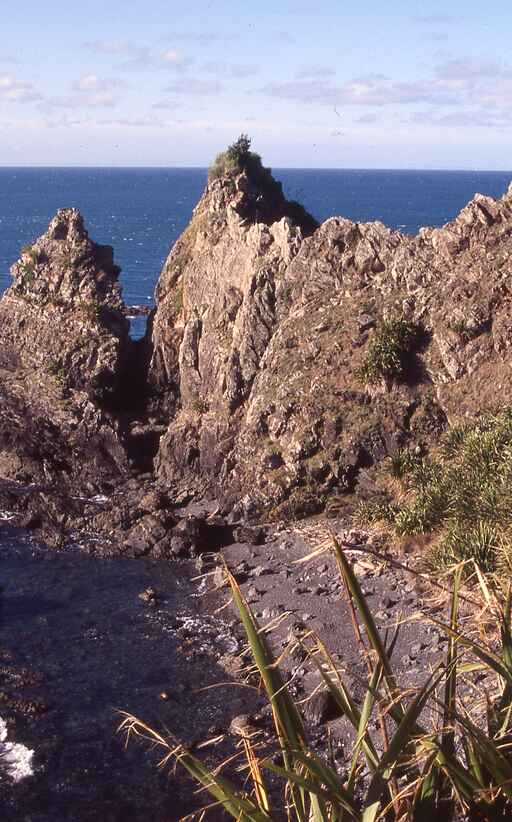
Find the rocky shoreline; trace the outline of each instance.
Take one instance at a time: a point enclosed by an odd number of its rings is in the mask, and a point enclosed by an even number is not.
[[[228,662],[240,649],[227,618],[211,618],[202,606],[197,587],[188,580],[195,573],[188,564],[89,556],[71,545],[65,551],[44,548],[10,525],[0,525],[0,561],[2,638],[0,644],[0,711],[9,740],[34,752],[30,763],[34,774],[15,781],[0,763],[0,805],[5,822],[65,820],[83,822],[99,817],[113,822],[174,819],[198,808],[198,800],[182,771],[174,778],[168,769],[159,772],[156,755],[133,739],[126,749],[124,737],[116,733],[121,710],[129,710],[162,729],[168,728],[192,744],[228,727],[235,714],[258,708],[258,699],[226,684]],[[229,735],[220,753],[233,747]],[[204,689],[224,682],[224,688]]]

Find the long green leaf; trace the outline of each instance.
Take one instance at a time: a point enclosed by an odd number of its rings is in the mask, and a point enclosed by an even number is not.
[[[377,815],[382,795],[386,789],[389,778],[394,768],[413,738],[416,734],[417,721],[430,695],[444,675],[444,671],[435,672],[430,676],[406,710],[402,719],[379,763],[379,768],[373,777],[369,787],[364,805],[363,822],[373,822]]]
[[[245,601],[233,575],[226,568],[226,573],[232,592],[235,604],[239,612],[254,660],[257,666],[266,690],[268,698],[272,706],[275,725],[280,743],[286,768],[292,770],[296,752],[305,746],[305,733],[301,717],[276,665],[269,647],[249,607]],[[301,789],[296,795],[294,784],[290,784],[294,805],[300,822],[307,822],[306,798]]]
[[[472,640],[465,637],[457,631],[452,630],[451,626],[441,622],[430,616],[430,621],[442,630],[449,636],[456,640],[457,643],[467,648],[489,668],[495,671],[506,682],[512,684],[512,671],[509,671],[497,655]]]
[[[346,558],[344,552],[336,538],[333,538],[334,551],[342,577],[348,589],[354,600],[360,614],[370,645],[377,654],[391,698],[396,699],[399,694],[399,690],[392,669],[389,657],[370,610],[351,565]]]
[[[336,785],[336,790],[332,790],[322,787],[324,783],[320,781],[314,773],[309,779],[296,771],[289,771],[268,761],[262,761],[261,767],[271,771],[291,782],[303,788],[312,795],[315,795],[330,803],[340,806],[349,813],[351,819],[360,820],[361,816],[356,805],[353,797],[348,791],[344,790],[340,784]]]

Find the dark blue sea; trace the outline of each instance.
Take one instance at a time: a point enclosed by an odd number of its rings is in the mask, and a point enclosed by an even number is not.
[[[61,207],[78,207],[83,214],[91,237],[98,242],[112,244],[116,261],[122,268],[121,279],[126,303],[152,305],[155,283],[169,249],[187,224],[205,185],[206,169],[0,168],[0,290],[4,290],[10,282],[9,267],[18,257],[20,248],[43,233],[56,210]],[[320,221],[334,215],[342,215],[358,221],[380,220],[391,227],[413,234],[422,226],[439,226],[452,219],[476,192],[501,197],[512,178],[512,172],[328,170],[277,169],[273,174],[282,182],[287,196],[299,201]],[[137,337],[144,333],[145,319],[141,317],[132,322],[132,336]]]

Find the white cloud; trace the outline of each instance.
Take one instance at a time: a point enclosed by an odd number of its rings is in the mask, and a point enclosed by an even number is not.
[[[93,73],[83,75],[72,84],[70,93],[60,96],[49,97],[44,101],[43,110],[56,108],[65,109],[110,108],[119,104],[114,91],[125,86],[124,82],[116,78],[105,78]]]
[[[131,118],[123,118],[97,121],[95,125],[102,126],[119,126],[131,128],[164,128],[166,123],[153,115],[149,115]]]
[[[94,93],[103,93],[124,85],[123,81],[122,81],[117,78],[107,78],[101,77],[93,73],[83,75],[75,82],[73,88],[79,92]]]
[[[174,100],[167,100],[163,99],[156,102],[152,105],[152,108],[157,109],[173,110],[177,108],[181,105],[178,101]]]
[[[159,60],[155,60],[155,67],[166,70],[177,71],[182,72],[190,68],[193,64],[194,60],[190,58],[185,58],[179,50],[173,48],[164,52],[161,55]]]
[[[475,127],[482,128],[510,128],[512,125],[512,118],[505,113],[491,113],[485,110],[470,110],[466,111],[458,111],[440,114],[435,111],[425,111],[417,112],[406,121],[415,124],[442,127],[467,128]]]
[[[172,49],[163,53],[162,58],[165,61],[173,63],[181,63],[183,60],[181,53],[176,50]]]
[[[87,94],[78,93],[61,97],[56,97],[45,99],[44,107],[68,109],[91,108],[97,108],[114,107],[118,101],[111,92],[98,92]]]
[[[434,90],[430,82],[397,82],[377,73],[355,78],[346,84],[334,85],[323,80],[295,80],[283,83],[269,84],[261,89],[262,93],[272,97],[307,103],[317,103],[326,105],[367,106],[381,107],[391,104],[404,104],[432,102],[436,98],[438,102],[450,102],[447,90]]]
[[[34,88],[33,84],[18,80],[11,75],[0,75],[0,100],[12,102],[28,103],[37,101],[42,99],[42,95]]]
[[[296,73],[295,77],[299,80],[316,80],[334,76],[337,72],[332,67],[316,65],[318,66],[310,66],[303,69]]]
[[[368,74],[338,85],[322,75],[297,77],[289,81],[268,84],[259,91],[268,96],[297,102],[333,106],[356,106],[376,109],[392,105],[408,106],[421,105],[440,107],[454,106],[463,109],[494,108],[498,119],[499,109],[512,109],[512,68],[507,64],[492,59],[472,57],[449,57],[434,67],[430,75],[423,79],[407,81],[395,80],[380,74]]]
[[[413,18],[416,22],[429,25],[434,24],[442,24],[451,23],[455,22],[457,18],[453,15],[442,13],[431,13],[433,14],[422,15],[418,15]]]

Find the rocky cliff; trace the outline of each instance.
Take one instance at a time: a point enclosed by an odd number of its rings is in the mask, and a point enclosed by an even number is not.
[[[118,282],[119,268],[114,264],[112,247],[94,244],[87,235],[80,213],[72,208],[58,211],[44,235],[22,250],[20,258],[12,267],[13,283],[0,301],[0,381],[2,396],[0,411],[0,476],[26,483],[35,482],[56,483],[62,487],[93,492],[126,470],[126,457],[119,440],[119,424],[111,412],[120,396],[122,375],[129,345],[129,325],[122,312],[123,306]]]
[[[509,350],[511,345],[512,189],[498,201],[477,194],[453,222],[440,229],[424,229],[415,237],[405,236],[378,223],[362,224],[336,217],[319,226],[299,205],[285,201],[280,185],[267,176],[256,180],[244,170],[209,182],[186,230],[167,258],[156,290],[157,304],[141,345],[130,342],[112,249],[92,242],[76,209],[60,210],[45,233],[12,266],[13,283],[0,302],[0,478],[59,489],[69,502],[57,505],[55,517],[83,526],[88,521],[137,553],[178,554],[192,541],[209,539],[181,533],[176,504],[193,496],[214,499],[232,520],[298,517],[325,507],[350,510],[353,495],[374,494],[373,467],[401,447],[428,450],[450,419],[512,402]],[[105,510],[91,509],[87,515],[68,500],[104,492],[115,492]],[[392,349],[403,332],[407,350]],[[212,522],[222,542],[224,522]]]
[[[150,382],[170,416],[169,428],[161,440],[155,463],[157,480],[168,487],[186,487],[221,498],[226,508],[241,516],[306,514],[338,496],[341,506],[346,491],[372,489],[367,469],[402,446],[427,449],[450,419],[512,400],[509,358],[512,331],[509,308],[512,267],[512,189],[499,201],[477,194],[453,222],[440,229],[424,229],[415,237],[405,236],[378,223],[362,224],[334,217],[315,229],[313,222],[294,218],[280,201],[277,207],[244,173],[210,182],[187,228],[167,259],[157,289],[157,308],[152,324]],[[402,379],[363,380],[361,371],[383,319],[395,317],[417,329],[417,341]]]

